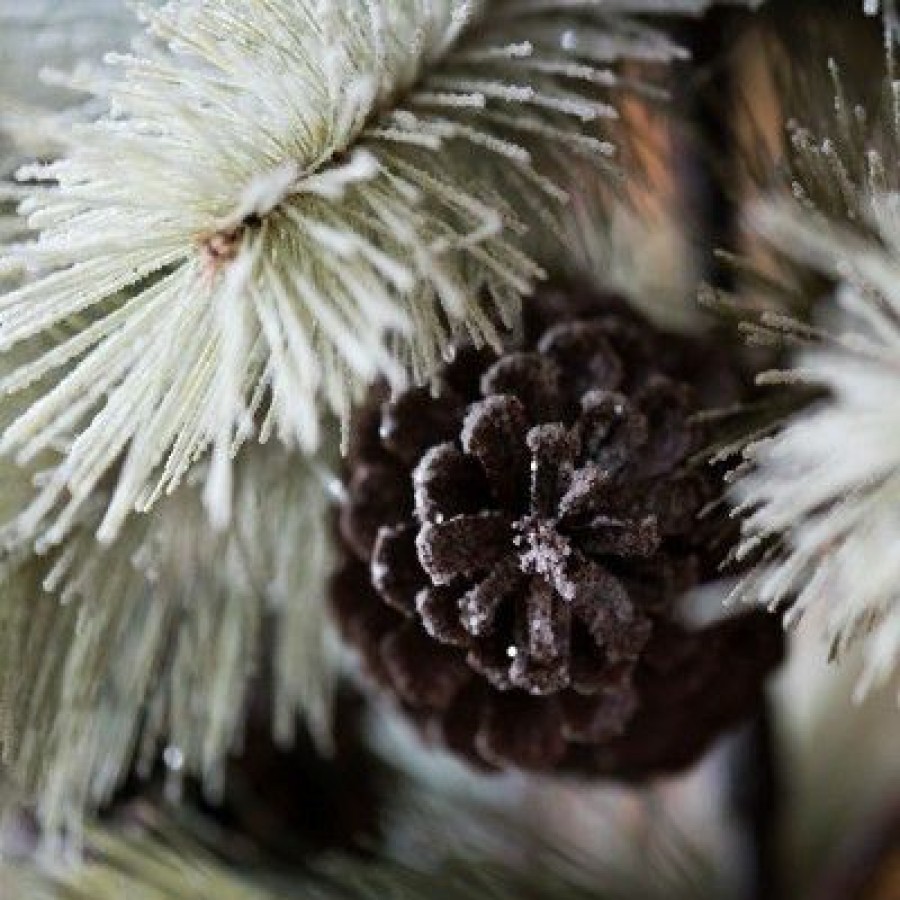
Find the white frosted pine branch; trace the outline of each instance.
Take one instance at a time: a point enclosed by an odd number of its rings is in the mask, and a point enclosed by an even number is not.
[[[26,464],[46,451],[63,453],[45,474],[34,503],[6,534],[9,541],[54,545],[64,538],[88,497],[110,476],[116,485],[97,535],[110,542],[134,509],[144,510],[177,487],[196,460],[211,454],[205,502],[214,525],[225,526],[231,514],[232,458],[246,441],[269,439],[310,452],[319,445],[322,408],[345,418],[355,396],[378,374],[395,383],[427,374],[456,335],[492,345],[515,320],[521,298],[542,273],[523,251],[525,232],[557,229],[566,196],[553,179],[577,155],[603,167],[610,150],[601,127],[615,110],[597,95],[598,86],[617,83],[608,66],[627,56],[665,60],[682,53],[669,39],[621,14],[633,12],[700,12],[707,2],[486,0],[291,0],[183,0],[142,11],[157,50],[112,58],[122,77],[99,90],[111,113],[71,134],[72,151],[60,162],[23,169],[20,178],[41,183],[22,206],[39,239],[10,249],[5,265],[25,266],[34,277],[0,298],[0,351],[53,334],[56,343],[2,381],[6,394],[37,384],[41,394],[0,439],[0,450]]]
[[[0,771],[34,804],[47,835],[79,834],[84,814],[108,800],[138,759],[150,762],[162,752],[174,776],[195,775],[213,796],[221,789],[225,764],[242,731],[250,681],[271,672],[272,695],[263,698],[271,705],[274,735],[281,742],[290,742],[298,717],[322,743],[329,739],[332,666],[326,654],[324,586],[332,564],[326,521],[329,501],[326,477],[301,457],[274,447],[251,449],[236,466],[235,513],[229,530],[212,534],[202,503],[202,483],[192,484],[159,505],[152,516],[131,518],[111,548],[97,548],[90,517],[102,514],[102,498],[97,498],[64,548],[43,560],[29,560],[7,573],[0,591]],[[269,641],[263,641],[264,622],[271,623]]]
[[[821,630],[835,657],[859,640],[866,644],[867,672],[860,686],[860,696],[873,684],[886,681],[900,658],[900,555],[896,552],[900,536],[900,412],[896,402],[900,386],[900,307],[892,305],[887,312],[849,286],[842,295],[841,340],[833,345],[811,349],[798,356],[789,378],[829,389],[829,397],[793,418],[774,436],[751,445],[745,454],[751,465],[736,482],[732,495],[741,510],[745,510],[743,555],[765,548],[762,561],[741,584],[738,592],[771,606],[789,604],[788,622],[808,621],[809,627]],[[900,267],[895,263],[894,278],[900,277]]]
[[[835,287],[832,295],[815,305],[813,326],[773,312],[762,323],[773,335],[786,332],[797,349],[787,369],[764,377],[773,384],[806,384],[822,390],[824,397],[791,418],[772,435],[749,446],[731,496],[743,518],[744,539],[739,555],[761,559],[738,588],[737,595],[787,610],[787,620],[820,631],[832,656],[842,656],[854,645],[860,646],[865,664],[857,695],[888,681],[900,661],[900,421],[900,155],[900,108],[894,68],[896,37],[891,8],[885,9],[887,75],[881,104],[858,105],[843,87],[838,64],[829,62],[836,91],[830,102],[812,104],[813,120],[793,129],[793,196],[773,199],[756,213],[755,223],[770,245],[799,268],[823,274]]]

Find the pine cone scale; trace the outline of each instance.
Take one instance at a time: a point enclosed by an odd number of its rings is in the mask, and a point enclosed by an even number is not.
[[[436,585],[448,584],[459,578],[470,578],[487,572],[506,555],[511,539],[511,524],[505,516],[499,513],[488,512],[471,515],[461,515],[442,522],[426,523],[419,532],[416,542],[420,563]]]

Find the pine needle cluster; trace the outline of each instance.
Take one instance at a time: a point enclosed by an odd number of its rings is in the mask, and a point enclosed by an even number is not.
[[[786,370],[765,374],[761,381],[786,390],[801,384],[821,392],[822,398],[789,420],[774,434],[751,444],[731,495],[744,514],[744,540],[738,555],[760,561],[738,588],[738,595],[785,610],[788,623],[803,622],[823,635],[832,657],[843,656],[855,643],[865,647],[866,667],[858,688],[860,698],[872,685],[886,682],[900,659],[900,561],[895,551],[900,535],[900,420],[895,399],[900,388],[900,126],[894,65],[896,37],[890,17],[886,29],[887,68],[882,103],[864,105],[847,95],[837,64],[831,63],[833,95],[810,121],[792,125],[792,195],[773,198],[756,212],[755,223],[768,242],[797,267],[824,275],[825,293],[813,303],[810,321],[799,321],[775,311],[749,330],[756,338],[783,340],[795,348]]]

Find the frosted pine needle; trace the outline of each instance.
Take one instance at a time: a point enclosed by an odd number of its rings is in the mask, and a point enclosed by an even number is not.
[[[850,644],[863,639],[867,647],[867,673],[859,692],[887,679],[900,657],[900,558],[896,551],[900,537],[900,414],[896,401],[900,387],[900,298],[895,294],[887,307],[848,287],[842,294],[841,340],[801,353],[789,376],[830,390],[830,397],[788,422],[775,436],[752,445],[746,453],[752,467],[735,484],[733,498],[749,512],[744,522],[745,554],[769,543],[762,564],[742,583],[741,592],[769,605],[790,604],[789,623],[809,616],[810,627],[822,629],[834,655],[842,654]],[[900,267],[895,263],[894,278],[900,277]]]
[[[166,747],[176,775],[195,774],[213,795],[220,789],[225,761],[241,731],[250,683],[271,671],[274,730],[279,741],[290,741],[298,713],[320,740],[328,740],[331,668],[325,654],[324,582],[331,567],[326,521],[328,501],[326,482],[310,463],[275,448],[257,448],[243,456],[236,469],[235,514],[229,530],[212,535],[201,501],[202,486],[190,486],[159,505],[153,516],[131,518],[112,547],[98,550],[90,527],[80,526],[63,549],[44,560],[32,560],[8,577],[0,592],[0,768],[34,803],[48,834],[79,831],[84,812],[107,800],[130,769],[135,753],[149,763]],[[263,644],[263,625],[271,622],[271,642]],[[92,511],[98,515],[103,502],[97,497]]]
[[[617,82],[608,66],[624,55],[667,60],[681,51],[660,34],[621,16],[621,11],[659,11],[654,0],[571,0],[563,5],[523,0],[350,0],[339,4],[306,0],[180,0],[158,11],[142,8],[149,30],[163,49],[145,56],[114,56],[122,75],[105,96],[113,113],[73,134],[76,145],[65,160],[22,170],[24,179],[47,182],[24,204],[39,240],[10,250],[9,260],[29,267],[37,277],[0,299],[0,350],[65,327],[54,346],[2,382],[6,393],[40,381],[43,395],[3,434],[0,449],[25,463],[46,450],[63,448],[64,456],[44,477],[36,500],[7,537],[54,545],[64,537],[85,501],[109,473],[117,483],[97,534],[111,541],[133,508],[144,510],[179,485],[195,460],[212,451],[205,500],[213,522],[222,527],[231,515],[231,459],[243,442],[270,437],[309,452],[319,444],[322,406],[344,417],[359,388],[380,373],[395,383],[431,370],[452,336],[462,332],[478,343],[492,343],[515,319],[520,299],[542,272],[521,250],[526,229],[554,229],[565,197],[552,176],[575,155],[602,164],[610,149],[598,132],[615,111],[596,94]],[[673,11],[698,11],[708,3],[693,0],[665,5]]]

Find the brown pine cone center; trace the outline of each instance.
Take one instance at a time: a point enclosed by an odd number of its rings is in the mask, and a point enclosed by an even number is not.
[[[541,576],[551,584],[560,584],[562,574],[566,570],[569,558],[573,551],[570,539],[559,530],[560,522],[555,519],[547,519],[532,514],[518,519],[513,526],[513,543],[518,552],[518,565],[525,574]],[[566,599],[572,600],[571,594],[565,594]]]

